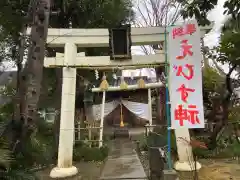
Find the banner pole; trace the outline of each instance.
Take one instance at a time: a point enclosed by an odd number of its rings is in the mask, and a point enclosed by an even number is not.
[[[171,152],[171,122],[170,111],[169,94],[168,85],[169,87],[169,82],[168,78],[169,74],[168,54],[167,41],[167,31],[168,7],[168,1],[166,0],[166,5],[167,7],[165,21],[165,28],[164,37],[165,41],[164,45],[165,59],[165,66],[166,84],[165,90],[166,92],[166,99],[165,97],[166,103],[166,108],[167,126],[167,134],[168,154],[167,158],[168,164],[169,169],[172,169]]]

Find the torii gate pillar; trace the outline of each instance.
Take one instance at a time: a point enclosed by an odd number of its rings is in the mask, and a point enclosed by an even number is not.
[[[73,150],[74,134],[74,127],[75,105],[76,83],[76,68],[63,67],[63,71],[62,94],[61,108],[60,127],[59,141],[58,156],[58,162],[57,167],[53,168],[50,174],[50,177],[55,178],[62,178],[72,176],[77,174],[78,172],[77,168],[72,165]],[[73,43],[65,43],[64,58],[65,63],[74,63],[71,61],[75,61],[77,56],[77,46]]]

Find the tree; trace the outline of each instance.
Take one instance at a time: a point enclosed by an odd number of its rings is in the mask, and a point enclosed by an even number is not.
[[[224,7],[225,9],[224,14],[229,15],[230,17],[223,27],[219,46],[213,49],[214,53],[211,52],[209,57],[215,61],[225,64],[229,65],[229,71],[225,76],[222,72],[222,76],[225,78],[225,82],[223,86],[223,90],[217,98],[215,98],[215,107],[211,113],[213,118],[218,122],[210,138],[209,147],[214,148],[216,144],[218,134],[228,122],[228,120],[231,115],[231,109],[233,105],[233,94],[234,85],[238,80],[232,80],[231,76],[233,72],[239,69],[240,61],[240,54],[238,48],[240,45],[240,33],[239,29],[240,9],[240,0],[229,0],[225,2]],[[178,0],[183,6],[181,13],[184,19],[189,18],[195,17],[200,25],[205,25],[211,23],[207,18],[207,13],[214,8],[214,7],[218,2],[218,0],[200,0],[195,0],[190,3],[187,1],[182,1]],[[220,113],[220,117],[216,119],[217,113]]]
[[[207,18],[207,15],[209,11],[213,9],[216,4],[217,6],[218,0],[194,0],[190,2],[186,0],[178,0],[178,2],[182,4],[183,8],[182,8],[181,12],[183,19],[186,19],[190,17],[190,18],[195,17],[200,25],[203,25],[210,24],[210,22]]]
[[[226,28],[226,26],[225,26],[222,33],[219,46],[216,48],[217,54],[216,56],[212,57],[212,58],[216,59],[216,61],[220,62],[223,64],[228,64],[229,66],[229,71],[226,75],[225,80],[225,90],[220,99],[219,106],[222,110],[221,114],[221,118],[220,118],[218,123],[210,137],[210,144],[211,144],[213,148],[216,144],[216,138],[218,134],[222,129],[228,122],[229,118],[231,115],[231,108],[233,108],[234,104],[233,97],[234,99],[234,92],[233,90],[235,86],[235,82],[240,80],[238,79],[233,80],[231,77],[232,73],[238,69],[240,64],[240,54],[238,50],[238,48],[240,45],[240,31],[236,28],[232,26],[227,26],[232,28]],[[229,25],[229,21],[228,20],[227,25]]]
[[[68,28],[71,22],[73,28],[86,28],[113,27],[123,23],[130,22],[133,18],[132,5],[130,0],[118,0],[114,1],[108,0],[85,0],[81,1],[59,0],[55,0],[51,8],[52,12],[55,12],[56,15],[51,15],[49,27],[58,28]],[[9,60],[13,60],[22,66],[20,59],[20,50],[22,46],[21,39],[25,39],[26,37],[21,35],[24,24],[28,21],[26,17],[28,10],[28,5],[30,0],[4,0],[0,2],[0,24],[2,33],[1,36],[2,43],[8,43],[6,48],[14,49],[9,55]],[[43,76],[46,77],[40,85],[40,78],[38,80],[34,85],[37,89],[44,85],[40,91],[49,93],[49,89],[53,89],[51,93],[50,93],[53,99],[52,101],[60,100],[61,92],[61,70],[47,70],[43,69]],[[85,51],[89,55],[100,55],[102,52],[107,53],[108,49],[88,49],[83,48],[78,50]],[[60,48],[51,49],[46,44],[47,54],[49,56],[55,56],[56,52],[61,52],[64,50]],[[34,68],[30,68],[32,61],[22,68],[25,73],[31,76],[31,74],[34,70]],[[94,72],[86,72],[80,71],[78,73],[78,77],[82,75],[85,77],[94,78]],[[42,72],[42,63],[39,66],[35,66],[36,77],[40,77]],[[30,124],[37,128],[39,128],[37,122],[34,118]],[[35,93],[34,105],[36,105],[38,100],[37,96]],[[25,89],[31,87],[31,83],[24,85]],[[46,81],[49,81],[49,85],[54,88],[48,88]],[[36,89],[27,89],[32,93]],[[42,97],[47,96],[43,92]],[[31,80],[28,75],[27,80]],[[27,126],[25,132],[29,130]],[[45,55],[42,51],[41,56]],[[60,101],[58,102],[60,110]],[[32,136],[28,135],[31,137],[35,135],[33,132]],[[52,76],[56,76],[56,78],[52,78]],[[59,129],[57,125],[55,129]],[[10,55],[15,55],[14,58]],[[20,136],[21,135],[22,131],[20,131]],[[28,157],[29,153],[25,156]],[[46,73],[51,73],[47,75]]]
[[[209,11],[210,11],[217,5],[220,0],[194,0],[190,2],[185,0],[178,0],[178,2],[182,4],[183,8],[181,11],[181,13],[184,19],[189,18],[195,17],[198,21],[199,24],[202,25],[210,24],[210,22],[207,17]],[[224,3],[224,7],[225,9],[224,14],[229,15],[234,19],[235,19],[239,18],[240,2],[239,0],[228,0]]]
[[[137,27],[163,27],[168,26],[173,24],[179,19],[181,15],[180,14],[181,4],[179,3],[175,0],[166,1],[160,0],[146,0],[144,1],[136,0],[134,9],[136,14],[136,18],[134,21],[134,25]],[[156,93],[157,97],[156,101],[157,115],[157,119],[162,121],[158,121],[158,123],[164,123],[165,119],[166,119],[165,112],[166,111],[165,106],[165,91],[166,91],[165,87],[163,87]],[[149,54],[153,54],[155,50],[159,49],[163,50],[164,48],[164,44],[162,43],[150,46],[141,46],[141,49],[143,53],[147,55]],[[156,68],[155,71],[156,71],[157,79],[160,79],[160,77],[164,71],[164,68]]]
[[[180,17],[181,4],[179,3],[175,0],[166,1],[160,0],[148,0],[144,1],[136,0],[134,10],[136,14],[136,18],[134,21],[134,25],[137,27],[163,27],[171,25],[175,23]],[[155,45],[151,47],[147,46],[142,46],[142,51],[146,54],[150,54],[154,53],[153,50],[158,49],[162,49],[164,44],[160,44],[160,48],[159,45]]]

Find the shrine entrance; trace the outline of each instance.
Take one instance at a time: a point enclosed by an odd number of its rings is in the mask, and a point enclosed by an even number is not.
[[[102,103],[100,107],[101,108],[100,121],[99,145],[100,148],[103,144],[102,145],[104,126],[104,122],[105,116],[112,112],[115,108],[119,107],[120,109],[120,121],[118,130],[122,131],[121,130],[123,127],[126,131],[126,125],[124,124],[123,107],[128,109],[132,114],[138,117],[143,120],[145,119],[146,123],[144,123],[150,126],[152,126],[152,100],[151,89],[156,88],[162,87],[164,83],[160,82],[145,82],[142,77],[140,77],[136,84],[130,85],[128,85],[125,81],[123,76],[121,79],[121,84],[118,86],[109,86],[109,84],[107,88],[104,88],[104,85],[109,83],[107,82],[106,81],[106,77],[103,77],[99,88],[92,88],[92,92],[96,93],[98,92],[102,92]],[[143,90],[144,89],[146,90],[147,98],[147,104],[130,101],[120,98],[120,100],[106,103],[106,97],[108,93],[113,93],[113,92],[117,93],[126,92],[132,91],[133,93],[139,89]]]
[[[152,111],[150,105],[149,103],[148,105],[148,90],[146,89],[142,89],[140,90],[130,91],[108,92],[106,94],[106,99],[104,113],[104,127],[107,126],[113,127],[114,126],[127,126],[132,128],[135,127],[145,127],[143,126],[152,122],[152,118],[149,111]],[[101,113],[101,104],[97,104],[93,105],[94,116],[94,120],[99,122],[100,121]],[[102,94],[99,94],[97,98],[99,99],[100,98]]]

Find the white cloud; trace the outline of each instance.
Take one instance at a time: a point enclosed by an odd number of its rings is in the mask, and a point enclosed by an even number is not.
[[[227,16],[223,15],[224,10],[223,6],[226,0],[219,0],[219,1],[216,7],[210,12],[208,16],[209,20],[214,22],[214,26],[211,32],[207,34],[204,40],[206,45],[210,47],[212,47],[218,45],[220,34],[221,28]]]

